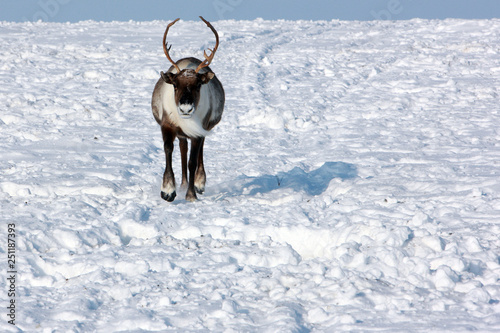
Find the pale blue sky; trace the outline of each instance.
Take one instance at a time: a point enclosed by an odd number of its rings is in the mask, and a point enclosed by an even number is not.
[[[500,18],[500,0],[335,0],[175,0],[145,0],[141,1],[131,0],[0,0],[0,21],[35,21],[72,22],[84,20],[109,21],[116,20],[121,21],[170,20],[177,17],[187,20],[196,20],[200,14],[212,21],[222,19],[250,20],[260,17],[265,19],[312,20],[329,20],[333,19],[350,20],[363,20],[384,19],[401,20],[415,18],[437,19],[454,18],[480,19],[487,18]]]

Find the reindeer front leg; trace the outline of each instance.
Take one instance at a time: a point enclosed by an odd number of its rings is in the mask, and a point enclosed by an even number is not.
[[[201,145],[198,156],[198,164],[195,175],[195,180],[194,184],[196,192],[199,194],[203,194],[205,190],[206,176],[205,169],[204,171],[203,156],[203,150],[205,138],[201,138]]]
[[[191,138],[191,148],[189,162],[188,166],[189,170],[189,176],[188,189],[186,195],[186,200],[193,202],[197,200],[195,189],[195,176],[198,165],[199,154],[205,138]]]
[[[162,132],[164,144],[164,148],[166,160],[166,166],[164,174],[163,179],[161,190],[161,197],[168,202],[172,202],[176,196],[176,192],[175,179],[172,167],[172,155],[174,147],[175,133],[169,129],[162,127]]]

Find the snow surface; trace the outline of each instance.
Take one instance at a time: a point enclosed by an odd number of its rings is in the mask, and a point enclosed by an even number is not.
[[[211,66],[226,89],[225,115],[205,144],[207,190],[197,203],[186,202],[182,192],[172,204],[160,199],[160,185],[164,164],[161,134],[150,110],[150,97],[160,71],[169,67],[160,45],[166,22],[0,23],[0,141],[1,252],[6,253],[6,223],[16,223],[18,252],[17,327],[7,324],[6,278],[1,278],[2,332],[166,332],[304,332],[317,331],[450,332],[471,331],[492,332],[500,330],[500,20],[477,21],[301,22],[255,20],[213,22],[221,36],[220,48]],[[203,50],[213,45],[213,35],[202,22],[179,22],[171,32],[172,57],[201,56]],[[180,177],[180,153],[176,147],[173,168]]]

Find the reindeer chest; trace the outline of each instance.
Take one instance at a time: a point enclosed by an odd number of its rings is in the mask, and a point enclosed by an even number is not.
[[[208,97],[204,87],[201,89],[199,102],[195,106],[195,110],[191,113],[189,117],[183,116],[179,106],[175,98],[175,92],[173,86],[165,83],[162,93],[162,99],[163,109],[162,122],[167,124],[178,132],[179,135],[185,137],[204,137],[208,135],[208,131],[203,126],[205,120],[208,115],[210,108]]]

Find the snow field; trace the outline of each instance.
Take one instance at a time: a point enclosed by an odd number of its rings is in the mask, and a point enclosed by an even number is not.
[[[221,37],[220,48],[211,66],[227,90],[224,118],[205,142],[206,194],[193,204],[184,201],[182,192],[171,205],[159,197],[164,158],[160,131],[150,112],[150,97],[159,72],[169,67],[160,47],[165,22],[84,22],[73,24],[1,23],[0,104],[0,199],[3,224],[16,223],[18,231],[18,329],[24,331],[60,332],[181,331],[273,332],[346,331],[496,331],[500,329],[500,176],[500,123],[498,97],[500,74],[500,20],[487,21],[297,22],[256,20],[213,22]],[[180,22],[171,31],[172,57],[199,56],[213,43],[211,32],[201,22]],[[174,171],[180,176],[180,159],[177,147],[174,156]],[[1,331],[17,331],[3,319],[0,324]],[[1,304],[6,304],[6,293],[0,293]]]

